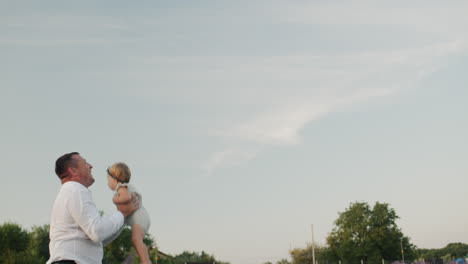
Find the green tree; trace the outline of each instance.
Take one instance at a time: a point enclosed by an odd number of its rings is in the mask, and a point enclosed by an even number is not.
[[[229,263],[216,260],[214,256],[207,253],[203,251],[201,253],[185,251],[180,254],[175,256],[174,256],[166,258],[162,258],[158,260],[158,264],[181,264],[193,262],[218,263],[216,264],[229,264]]]
[[[128,257],[134,250],[131,240],[131,227],[125,226],[118,237],[110,243],[104,247],[104,251],[103,264],[109,264],[120,263]],[[147,247],[149,251],[149,255],[150,259],[154,260],[156,258],[157,252],[156,246],[154,240],[150,235],[145,235],[144,242]],[[137,261],[137,258],[134,260]]]
[[[440,250],[446,255],[448,254],[449,255],[454,259],[459,258],[463,258],[467,256],[468,256],[468,246],[467,244],[459,243],[449,243],[447,246]]]
[[[278,261],[277,260],[276,264],[292,264],[286,259],[282,259]]]
[[[118,237],[110,243],[104,247],[103,264],[108,264],[119,263],[123,261],[130,253],[132,248],[131,237],[131,229],[125,226]]]
[[[417,250],[419,258],[428,260],[443,259],[448,259],[465,258],[468,254],[468,244],[460,243],[449,243],[449,244],[444,247],[445,248],[437,249],[419,249]]]
[[[290,251],[290,253],[292,260],[292,264],[309,264],[313,263],[312,250],[312,245],[310,244],[304,249],[296,248]],[[330,256],[330,249],[327,247],[323,246],[315,245],[314,249],[315,259],[317,261],[320,263],[324,263],[328,262],[328,260],[332,259]]]
[[[32,231],[29,234],[29,243],[28,247],[30,254],[36,257],[40,262],[44,263],[48,260],[50,256],[49,251],[49,244],[50,240],[49,235],[49,225],[45,225],[41,226],[36,226],[32,227]]]
[[[19,225],[15,223],[7,222],[0,226],[0,252],[3,252],[9,250],[20,252],[26,250],[29,240],[28,232]]]
[[[11,264],[44,264],[48,258],[48,226],[40,227],[33,227],[33,231],[30,233],[24,229],[19,224],[7,222],[0,226],[0,263]]]
[[[19,225],[15,223],[7,222],[0,226],[0,263],[16,263],[27,254],[26,250],[28,246],[29,241],[29,237],[28,232]]]
[[[415,246],[410,243],[408,237],[405,237],[396,224],[398,217],[394,209],[390,208],[388,204],[376,202],[372,209],[367,203],[361,202],[350,203],[350,205],[345,212],[339,213],[339,217],[335,222],[335,226],[330,234],[327,238],[327,243],[330,248],[331,257],[336,260],[341,259],[344,264],[349,263],[358,263],[362,260],[367,263],[381,263],[381,259],[392,260],[396,260],[401,259],[401,247],[404,250],[405,260],[412,260],[416,257],[415,252]]]

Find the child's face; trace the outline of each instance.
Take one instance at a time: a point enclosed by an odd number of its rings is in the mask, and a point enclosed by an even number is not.
[[[109,175],[107,175],[108,185],[108,186],[111,190],[115,190],[117,183],[117,181]]]

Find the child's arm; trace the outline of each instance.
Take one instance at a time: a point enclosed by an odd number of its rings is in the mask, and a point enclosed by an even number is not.
[[[129,202],[132,198],[130,193],[126,187],[120,187],[118,190],[116,195],[114,195],[113,200],[114,203],[119,204],[125,203]]]

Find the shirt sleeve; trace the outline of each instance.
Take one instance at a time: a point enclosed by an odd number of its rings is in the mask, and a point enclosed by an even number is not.
[[[93,203],[91,192],[86,188],[84,187],[74,191],[71,196],[67,207],[70,213],[76,222],[88,237],[95,242],[101,242],[110,238],[119,233],[124,221],[123,215],[118,211],[109,215],[101,216],[94,202]]]
[[[109,237],[103,240],[102,242],[103,246],[105,246],[110,243],[118,237],[122,231],[124,226],[122,224],[122,227],[118,230],[119,231],[113,234]]]

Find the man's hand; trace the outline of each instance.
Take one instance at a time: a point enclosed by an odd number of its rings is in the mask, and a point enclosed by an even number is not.
[[[138,209],[140,208],[140,203],[138,197],[134,194],[133,193],[131,200],[123,203],[115,203],[117,207],[118,210],[126,217],[132,214]]]

